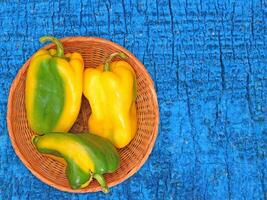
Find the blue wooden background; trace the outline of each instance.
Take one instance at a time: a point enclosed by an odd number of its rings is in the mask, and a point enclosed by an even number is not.
[[[120,199],[224,199],[267,199],[266,173],[267,133],[267,0],[241,1],[198,1],[182,0],[170,1],[130,0],[110,1],[94,0],[87,1],[77,0],[62,1],[50,0],[19,1],[9,0],[0,0],[0,115],[0,199],[6,200],[11,199]],[[108,195],[97,193],[80,195],[60,192],[36,179],[23,165],[13,151],[8,135],[6,123],[6,110],[9,88],[20,67],[41,45],[37,39],[44,35],[53,35],[58,37],[73,36],[95,36],[109,39],[127,48],[145,65],[154,80],[160,108],[160,119],[159,134],[152,153],[143,167],[132,177],[118,186],[112,188]]]

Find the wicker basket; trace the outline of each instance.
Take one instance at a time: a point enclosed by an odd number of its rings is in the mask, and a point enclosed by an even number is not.
[[[135,137],[128,146],[119,150],[121,161],[119,169],[115,172],[110,174],[106,174],[105,177],[109,187],[116,185],[133,175],[144,163],[150,154],[157,136],[159,117],[157,99],[152,80],[143,65],[128,51],[119,45],[103,39],[88,37],[73,37],[60,39],[63,43],[66,52],[71,52],[76,51],[81,53],[85,62],[85,67],[94,67],[104,62],[107,56],[114,52],[123,52],[128,56],[127,60],[135,70],[137,78],[137,107],[138,129]],[[50,157],[45,156],[37,152],[30,140],[34,134],[28,126],[27,122],[24,97],[26,72],[29,64],[29,59],[20,70],[11,87],[8,102],[7,121],[9,133],[15,152],[28,169],[43,182],[58,189],[63,191],[83,193],[86,192],[95,192],[101,190],[100,186],[95,180],[91,182],[89,186],[83,189],[75,190],[71,189],[65,174],[65,165]],[[77,120],[71,130],[73,132],[82,132],[87,131],[87,124],[90,111],[90,107],[86,99],[83,97],[81,109]],[[46,49],[56,47],[52,44],[45,46]]]

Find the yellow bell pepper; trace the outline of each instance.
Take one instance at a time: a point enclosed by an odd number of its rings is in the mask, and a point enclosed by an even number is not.
[[[89,118],[88,124],[90,132],[108,139],[118,148],[122,148],[129,144],[135,135],[137,128],[136,105],[135,101],[136,97],[136,80],[135,73],[130,64],[123,60],[111,62],[114,57],[126,58],[125,54],[121,53],[114,53],[107,59],[104,65],[101,65],[96,68],[89,68],[85,70],[84,75],[83,93],[90,103],[92,113]]]
[[[52,49],[48,50],[42,49],[36,52],[31,59],[27,72],[25,93],[26,109],[28,122],[31,129],[38,133],[51,132],[51,131],[60,132],[67,132],[73,125],[78,115],[81,105],[84,63],[81,55],[77,52],[64,54],[63,44],[55,38],[46,36],[39,39],[42,42],[51,41],[56,44],[57,49]]]
[[[104,177],[103,176],[104,173],[111,173],[115,171],[119,166],[120,160],[119,156],[114,146],[108,140],[98,136],[87,133],[76,134],[68,133],[62,133],[51,132],[39,136],[35,135],[32,140],[33,143],[36,147],[39,152],[42,153],[54,156],[58,159],[63,158],[63,163],[67,165],[66,169],[66,173],[71,187],[74,189],[84,188],[84,187],[88,186],[92,179],[95,178],[100,184],[104,192],[108,192],[109,190]]]

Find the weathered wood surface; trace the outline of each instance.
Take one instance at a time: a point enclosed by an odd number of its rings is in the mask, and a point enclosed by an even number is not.
[[[107,1],[96,0],[86,1],[77,0],[59,1],[46,0],[22,1],[0,0],[0,7],[0,117],[0,199],[124,199],[266,199],[267,191],[266,181],[267,117],[267,4],[266,0],[256,1],[181,1],[141,1],[137,0]],[[94,36],[106,38],[118,43],[130,50],[143,62],[155,82],[160,108],[160,121],[159,134],[152,154],[139,172],[123,183],[111,189],[111,193],[105,196],[101,193],[79,195],[63,193],[44,184],[34,177],[23,165],[13,151],[8,135],[5,118],[8,93],[12,81],[20,67],[40,45],[37,38],[49,34],[59,37],[72,36]]]

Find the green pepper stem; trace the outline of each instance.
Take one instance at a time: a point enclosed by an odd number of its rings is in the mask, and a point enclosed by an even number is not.
[[[109,191],[109,189],[104,178],[101,174],[94,174],[94,178],[98,181],[101,187],[103,192],[106,193],[110,192]]]
[[[59,57],[64,57],[64,49],[62,44],[57,38],[50,36],[44,36],[42,37],[38,40],[42,43],[47,42],[45,41],[50,41],[55,44],[56,44],[57,49],[56,56]]]
[[[35,146],[39,138],[38,136],[34,135],[32,138],[32,142]]]
[[[104,71],[110,71],[110,64],[112,60],[116,57],[119,57],[123,59],[127,58],[127,57],[124,53],[120,52],[116,52],[118,53],[114,53],[109,56],[106,60],[104,66]]]

